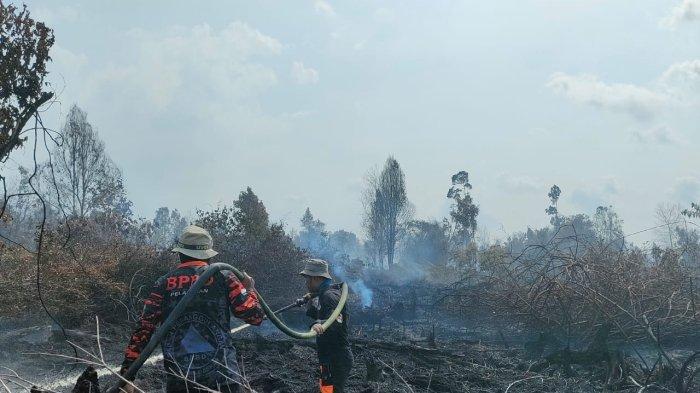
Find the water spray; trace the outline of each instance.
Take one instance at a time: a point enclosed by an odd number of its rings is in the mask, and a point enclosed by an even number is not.
[[[239,280],[243,281],[247,277],[236,268],[226,263],[212,263],[206,269],[191,286],[185,296],[175,307],[168,317],[155,332],[148,343],[139,356],[130,366],[122,377],[126,380],[133,380],[137,372],[148,358],[177,319],[182,315],[189,304],[197,295],[208,279],[216,273],[223,270],[231,271]],[[311,329],[306,332],[295,331],[277,317],[276,312],[271,309],[258,292],[258,300],[267,318],[280,330],[292,338],[301,339],[308,339],[316,337],[317,333]],[[333,322],[337,319],[346,303],[348,295],[348,285],[343,282],[339,303],[326,321],[322,323],[323,331],[327,330]],[[293,303],[277,311],[282,312],[292,308],[300,306],[312,298],[304,296]],[[107,393],[115,393],[127,383],[121,379],[118,384],[106,390]],[[244,329],[249,325],[242,325],[236,332]]]

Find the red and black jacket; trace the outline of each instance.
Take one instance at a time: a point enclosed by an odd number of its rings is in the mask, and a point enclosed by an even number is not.
[[[238,380],[239,374],[236,358],[236,352],[230,334],[230,319],[232,315],[252,325],[258,325],[262,322],[264,315],[255,292],[249,292],[231,272],[221,271],[212,276],[161,341],[167,378],[167,388],[175,388],[185,383],[182,376],[206,386],[215,386],[225,384]],[[145,302],[143,313],[125,351],[123,369],[127,368],[140,354],[159,324],[165,320],[195,281],[208,265],[206,261],[188,261],[181,264],[175,269],[157,280]]]

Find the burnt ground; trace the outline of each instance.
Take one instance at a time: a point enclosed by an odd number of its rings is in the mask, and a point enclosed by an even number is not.
[[[353,342],[355,365],[348,384],[349,392],[503,392],[511,382],[525,378],[532,378],[518,384],[518,390],[511,387],[511,391],[558,391],[581,392],[602,391],[602,387],[579,378],[562,378],[556,370],[538,374],[526,372],[529,363],[520,359],[516,350],[509,350],[472,343],[446,343],[435,348],[409,343],[358,339]],[[313,343],[259,337],[239,339],[237,346],[246,378],[256,392],[316,392],[316,357]],[[78,374],[83,367],[71,368],[67,363],[45,355],[26,355],[25,361],[14,367],[26,378],[38,382],[37,374],[49,374],[58,377]],[[143,390],[156,392],[161,390],[162,368],[158,364],[142,368],[136,382]],[[72,385],[54,386],[47,377],[48,385],[42,385],[57,391],[69,391]],[[27,353],[37,351],[37,346],[14,345],[15,349]],[[45,349],[52,353],[70,353],[61,345]],[[101,377],[101,386],[109,386],[114,379],[110,377]],[[41,365],[45,368],[32,373],[21,371]],[[105,344],[103,350],[113,353],[116,345]],[[116,363],[119,357],[109,356]]]
[[[493,348],[471,343],[452,343],[434,348],[412,344],[370,340],[354,340],[353,351],[356,357],[355,366],[348,386],[350,392],[503,392],[511,382],[535,375],[526,372],[527,364],[519,361],[514,351]],[[313,364],[315,353],[312,348],[282,341],[270,341],[262,342],[258,340],[246,343],[242,348],[246,348],[243,358],[248,370],[285,370],[281,372],[249,372],[248,377],[254,389],[266,392],[277,390],[287,392],[316,392],[308,383],[315,380],[314,368],[307,365]],[[556,377],[543,380],[536,378],[524,381],[520,387],[528,387],[535,391],[575,391],[588,392],[596,390],[595,386],[583,381],[562,380]],[[579,386],[578,390],[564,390],[566,386]],[[270,354],[277,351],[277,356]]]
[[[610,366],[605,362],[587,366],[548,364],[527,355],[520,345],[458,339],[449,335],[444,339],[434,338],[431,328],[420,331],[393,326],[387,326],[380,329],[355,328],[352,346],[356,361],[348,384],[349,392],[597,392],[609,391],[634,392],[640,391],[630,378],[640,381],[645,379],[638,364],[631,357],[621,363],[618,371],[611,372]],[[251,388],[258,392],[285,392],[294,393],[317,392],[316,357],[313,342],[289,340],[278,335],[269,327],[259,330],[249,329],[239,336],[237,345],[243,370]],[[53,356],[38,353],[71,354],[64,343],[43,339],[50,327],[0,334],[0,366],[10,367],[26,379],[57,392],[70,392],[74,380],[84,367]],[[118,365],[127,333],[124,328],[106,327],[101,334],[104,354],[108,364]],[[136,382],[145,392],[162,392],[162,370],[158,363],[143,367]],[[82,335],[72,337],[75,342],[96,354],[95,337]],[[671,381],[666,379],[664,388],[651,386],[644,392],[671,391]],[[110,386],[114,378],[108,375],[100,378],[101,387]],[[7,370],[0,370],[0,374],[8,374]]]

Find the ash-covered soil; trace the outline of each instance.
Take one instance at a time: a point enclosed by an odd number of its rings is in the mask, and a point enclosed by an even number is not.
[[[409,335],[396,329],[387,329],[358,333],[352,343],[355,356],[355,365],[347,387],[349,392],[598,392],[614,390],[624,392],[636,392],[641,389],[632,380],[645,380],[640,368],[631,358],[621,363],[619,372],[611,372],[609,365],[603,362],[594,366],[579,366],[543,365],[542,360],[528,357],[521,348],[463,340],[431,340],[416,334]],[[293,341],[264,329],[256,331],[252,328],[239,336],[237,345],[241,364],[250,388],[257,392],[317,393],[317,363],[313,341]],[[56,392],[68,392],[77,377],[85,366],[51,354],[72,355],[72,351],[62,341],[52,341],[50,327],[20,329],[0,334],[0,364],[17,372],[22,380],[15,378],[16,385],[8,385],[12,390],[22,391],[32,383]],[[103,328],[101,335],[102,349],[106,363],[115,367],[121,361],[121,353],[128,333],[125,328]],[[146,392],[162,392],[162,368],[157,361],[147,365],[140,371],[136,383]],[[95,337],[72,334],[74,342],[96,356],[99,352]],[[100,380],[101,388],[111,386],[115,379],[104,369]],[[671,382],[665,386],[649,386],[645,392],[669,391]],[[5,381],[12,380],[9,369],[0,371]],[[78,353],[82,358],[91,359],[87,353]],[[265,332],[265,336],[256,333]]]

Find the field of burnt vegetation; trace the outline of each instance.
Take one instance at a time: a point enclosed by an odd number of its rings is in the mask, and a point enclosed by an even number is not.
[[[305,259],[312,257],[327,260],[335,280],[347,283],[350,339],[355,361],[347,386],[350,393],[423,392],[653,392],[700,393],[700,235],[697,222],[700,205],[661,204],[655,212],[643,212],[654,225],[625,234],[622,219],[613,206],[599,206],[593,211],[562,211],[559,201],[567,198],[566,191],[553,184],[534,214],[548,224],[493,237],[480,225],[480,208],[471,191],[482,174],[458,170],[434,194],[433,206],[445,206],[445,218],[419,218],[407,192],[405,172],[393,155],[364,177],[363,191],[349,196],[358,204],[357,233],[343,229],[330,230],[308,207],[283,222],[271,219],[262,197],[241,183],[230,187],[241,191],[215,206],[203,187],[200,209],[188,215],[166,206],[178,189],[151,196],[159,207],[151,218],[139,217],[125,187],[125,178],[84,110],[76,104],[63,106],[61,124],[48,124],[43,113],[60,104],[47,78],[54,31],[30,15],[28,8],[0,3],[0,185],[0,391],[17,391],[95,393],[113,386],[129,336],[138,322],[153,283],[179,263],[171,249],[185,226],[196,223],[210,232],[217,255],[212,261],[231,264],[255,278],[257,290],[275,310],[306,294],[299,273]],[[244,391],[264,393],[317,392],[318,368],[314,341],[292,340],[266,321],[262,326],[244,329],[234,334]],[[157,349],[135,380],[139,392],[164,392],[162,358]],[[603,92],[625,90],[610,102],[617,112],[628,94],[653,92],[630,85],[607,85],[590,75],[583,80]],[[243,33],[255,43],[290,48],[244,24],[233,23],[231,34]],[[300,308],[281,315],[289,325],[306,331],[311,323]],[[309,83],[318,83],[318,72],[297,62],[295,67]],[[316,2],[316,11],[336,15],[327,2]],[[272,160],[264,162],[265,171],[284,169]],[[158,139],[168,151],[170,135]],[[232,39],[237,51],[249,45]],[[172,155],[197,162],[179,150]],[[163,176],[174,176],[170,168],[163,167]],[[205,169],[193,165],[190,176]],[[690,63],[669,70],[692,69]],[[226,171],[246,171],[247,164]],[[654,140],[674,139],[657,133]],[[494,206],[507,213],[513,206]],[[307,193],[324,194],[320,186]],[[567,75],[557,74],[557,87]],[[281,185],[274,192],[288,196]],[[188,129],[187,138],[200,138]],[[645,108],[634,100],[632,109]]]
[[[560,215],[556,207],[561,191],[555,185],[550,192],[550,226],[491,241],[477,231],[478,208],[471,197],[467,172],[454,175],[448,195],[454,202],[450,217],[440,222],[415,219],[408,210],[389,218],[381,190],[386,178],[404,177],[396,160],[389,159],[383,171],[368,181],[364,241],[350,231],[331,231],[307,209],[301,220],[301,231],[291,232],[281,224],[271,223],[265,205],[249,187],[231,203],[184,219],[177,211],[161,207],[152,220],[134,217],[120,187],[111,204],[97,205],[81,217],[49,209],[44,216],[39,190],[26,192],[30,195],[7,200],[2,223],[6,241],[0,244],[0,258],[3,264],[0,336],[0,379],[8,391],[32,387],[57,392],[72,390],[87,364],[95,368],[101,389],[112,386],[122,353],[154,281],[178,263],[169,248],[188,221],[209,229],[220,254],[213,259],[233,265],[255,277],[258,291],[274,309],[288,304],[306,292],[298,273],[306,257],[328,259],[335,279],[350,284],[349,321],[355,364],[348,385],[350,392],[693,392],[698,390],[700,313],[697,302],[700,243],[693,221],[698,212],[677,210],[673,219],[654,228],[661,241],[639,248],[622,231],[619,217],[611,207],[601,207],[593,214]],[[261,328],[252,327],[235,334],[246,390],[259,392],[313,392],[317,387],[317,364],[313,341],[292,341],[266,322]],[[163,391],[163,370],[157,351],[139,373],[136,384],[144,392]],[[282,315],[287,323],[303,331],[310,326],[301,309],[294,309]],[[385,223],[394,218],[397,226],[389,231]],[[20,186],[26,190],[33,182],[29,177]],[[386,239],[395,235],[392,251]]]
[[[188,222],[204,227],[211,233],[218,256],[213,260],[229,263],[255,277],[258,291],[274,309],[288,304],[306,293],[298,274],[306,257],[327,259],[336,280],[349,283],[349,322],[355,365],[349,380],[350,392],[590,392],[597,391],[690,393],[698,390],[700,313],[697,297],[700,267],[700,237],[693,221],[699,215],[695,206],[685,211],[673,206],[658,213],[668,219],[652,229],[659,240],[640,248],[622,231],[621,220],[612,207],[599,207],[594,214],[562,215],[556,207],[562,190],[554,185],[549,194],[549,225],[493,240],[477,229],[478,207],[470,194],[469,175],[464,170],[452,176],[447,195],[452,204],[450,215],[441,221],[415,219],[405,193],[404,175],[397,161],[390,157],[381,171],[368,177],[365,197],[364,240],[348,230],[331,231],[306,208],[298,233],[270,220],[265,205],[249,187],[232,202],[185,219],[177,210],[161,207],[152,219],[135,218],[114,164],[106,156],[102,183],[114,186],[96,192],[91,202],[63,207],[58,185],[70,185],[70,166],[51,163],[23,172],[17,194],[6,194],[0,248],[3,297],[0,307],[0,380],[8,391],[36,386],[47,391],[71,391],[86,364],[95,368],[103,389],[116,382],[110,371],[118,367],[125,346],[155,280],[178,264],[169,248]],[[261,392],[311,392],[316,389],[317,367],[313,342],[291,340],[266,323],[262,328],[250,328],[235,335],[247,390]],[[156,355],[140,372],[136,383],[144,392],[162,391],[163,371]],[[310,327],[301,310],[292,310],[282,316],[290,324],[304,331]],[[69,136],[75,122],[86,127],[84,112],[74,106],[63,130]],[[95,132],[76,137],[97,139]]]
[[[386,269],[369,268],[347,258],[335,261],[335,270],[353,287],[349,303],[354,366],[348,385],[350,392],[641,392],[693,392],[699,387],[695,377],[700,366],[695,278],[684,254],[674,249],[659,250],[650,255],[635,247],[628,249],[596,239],[586,244],[568,223],[542,233],[529,232],[509,245],[495,244],[472,251],[473,263],[458,276],[457,268],[446,265],[417,273],[419,267],[397,265]],[[111,238],[82,237],[100,232],[92,228],[84,234],[74,229],[72,253],[64,253],[63,242],[51,243],[61,236],[60,228],[47,237],[42,297],[72,343],[79,346],[76,357],[59,327],[42,316],[32,272],[22,268],[35,262],[30,254],[10,265],[12,274],[25,274],[25,279],[15,282],[16,289],[8,293],[16,309],[5,314],[25,317],[3,319],[1,366],[6,367],[0,375],[8,386],[36,386],[56,392],[71,390],[86,364],[91,364],[100,372],[99,385],[104,389],[116,381],[103,366],[116,367],[149,283],[174,263],[170,254],[116,236]],[[292,341],[267,322],[261,328],[248,328],[235,336],[248,390],[260,392],[315,392],[317,364],[313,341]],[[238,231],[229,231],[233,238],[218,240],[218,244],[258,244],[258,249],[249,249],[248,258],[237,263],[256,276],[259,290],[274,307],[285,305],[304,291],[293,278],[306,251],[299,250],[288,236],[274,237],[275,226],[267,226],[266,233],[275,240],[277,256],[270,255],[270,242],[237,243]],[[164,372],[159,360],[145,365],[136,382],[144,391],[161,391]],[[290,269],[273,278],[246,261],[261,261],[259,254],[278,261],[288,257]],[[283,316],[288,323],[302,330],[309,326],[301,310],[294,309]],[[203,216],[211,223],[226,214],[220,211]],[[3,256],[23,255],[21,251],[6,246]],[[236,258],[223,246],[221,260]],[[536,236],[544,236],[545,242],[534,243]],[[99,258],[101,263],[77,263]],[[100,320],[99,337],[94,317]],[[212,233],[222,233],[212,224]],[[253,193],[245,191],[241,199]]]

